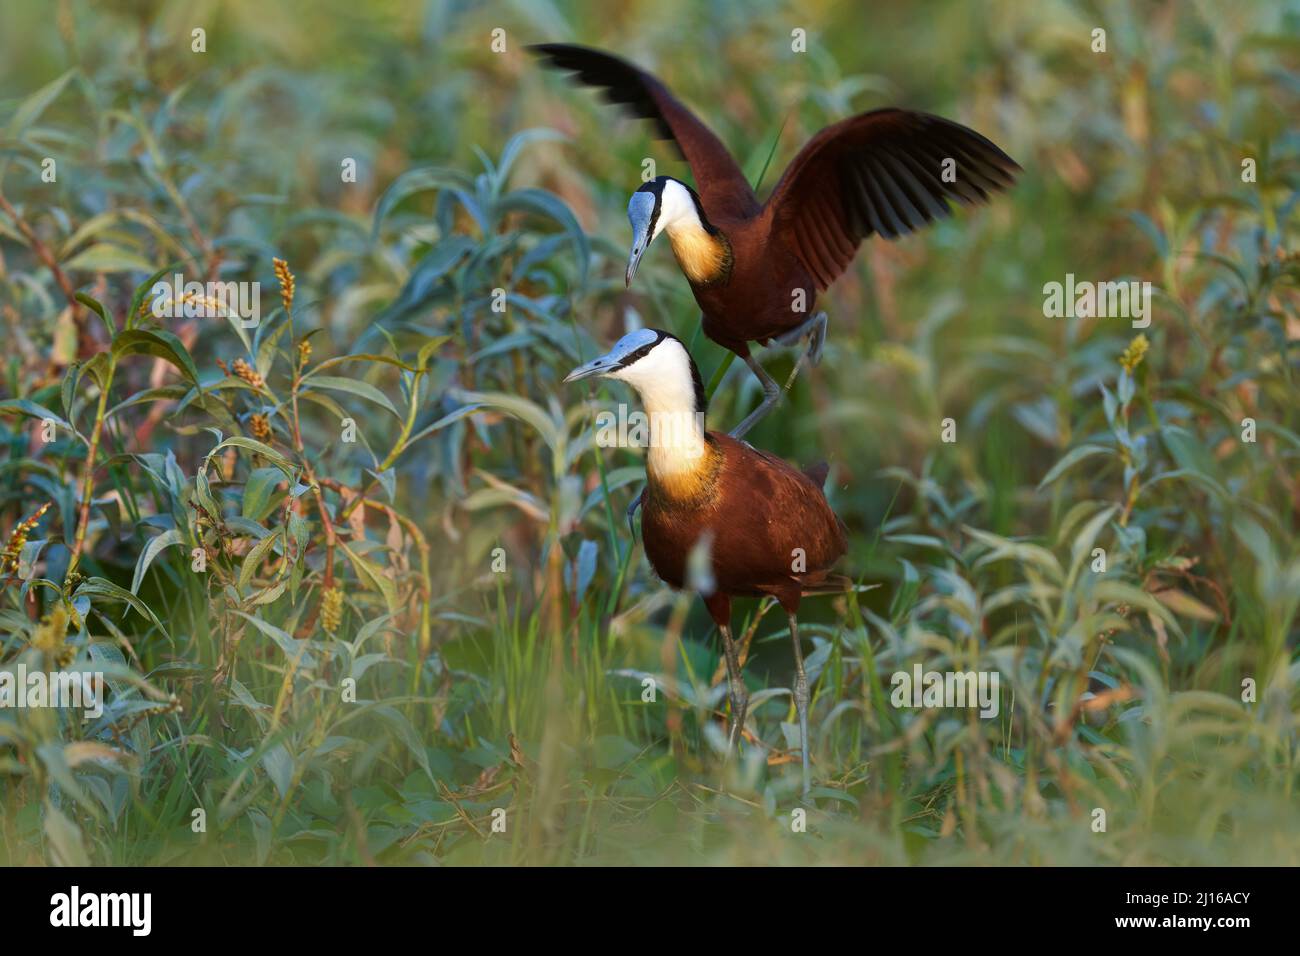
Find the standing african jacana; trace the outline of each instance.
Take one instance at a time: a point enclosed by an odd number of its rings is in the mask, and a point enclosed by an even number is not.
[[[728,736],[728,756],[735,748],[745,721],[748,699],[730,626],[732,597],[774,597],[787,613],[796,669],[794,696],[799,719],[804,796],[810,788],[807,709],[809,700],[796,616],[802,597],[807,593],[841,591],[852,585],[848,579],[828,571],[847,549],[845,530],[821,491],[828,469],[824,463],[802,471],[740,440],[705,429],[706,398],[699,370],[681,341],[667,332],[643,329],[624,335],[608,353],[571,371],[565,383],[599,375],[626,382],[638,392],[650,423],[642,534],[647,557],[659,577],[676,590],[688,586],[687,562],[699,543],[706,540],[711,567],[711,590],[701,595],[722,636],[728,675],[732,720]]]
[[[629,286],[650,243],[664,231],[701,309],[704,334],[742,358],[762,384],[765,400],[730,432],[740,438],[780,400],[781,389],[750,353],[748,342],[792,344],[809,335],[808,359],[819,362],[827,321],[824,311],[809,318],[817,297],[849,266],[861,241],[874,234],[892,240],[950,214],[949,200],[973,205],[1012,185],[1019,165],[986,137],[958,123],[924,113],[889,107],[863,113],[820,130],[793,159],[766,202],[760,203],[733,157],[712,131],[652,75],[609,53],[575,45],[545,44],[528,47],[551,67],[571,72],[579,83],[602,89],[607,99],[654,123],[659,138],[672,140],[691,169],[696,188],[662,175],[642,185],[631,197],[627,212],[635,234],[625,277]]]

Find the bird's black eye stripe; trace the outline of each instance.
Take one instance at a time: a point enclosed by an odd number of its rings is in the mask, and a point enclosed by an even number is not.
[[[661,330],[652,330],[655,335],[654,340],[638,348],[623,359],[620,363],[620,367],[627,367],[642,358],[666,338],[677,338],[669,333],[664,332]]]
[[[657,338],[655,341],[642,346],[630,353],[620,361],[619,367],[626,367],[634,363],[642,358],[646,355],[658,344],[659,340]]]
[[[695,396],[696,412],[707,413],[707,397],[700,371],[681,339],[671,333],[656,329],[656,338],[652,341],[631,352],[618,363],[618,367],[623,368],[631,365],[642,358],[663,341],[669,339],[676,341],[686,353],[690,366]]]
[[[655,228],[662,209],[662,192],[666,177],[657,177],[638,188],[637,193],[644,192],[654,196],[654,204],[647,229],[647,239],[655,234]]]

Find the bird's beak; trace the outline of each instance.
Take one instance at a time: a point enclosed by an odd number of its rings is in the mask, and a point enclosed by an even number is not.
[[[598,376],[614,371],[618,364],[608,355],[604,355],[574,369],[563,379],[564,384],[591,377]]]
[[[637,271],[639,263],[649,244],[650,240],[648,229],[637,229],[627,267],[625,279],[625,284],[629,287]]]

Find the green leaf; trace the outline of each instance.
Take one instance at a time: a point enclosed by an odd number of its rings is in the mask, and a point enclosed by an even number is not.
[[[154,624],[164,636],[170,641],[169,633],[151,609],[133,593],[102,577],[92,577],[85,580],[74,592],[74,596],[101,597],[126,603]]]
[[[468,236],[452,235],[437,243],[413,268],[396,300],[385,311],[385,315],[399,315],[422,304],[434,289],[438,282],[475,248],[475,243]]]
[[[385,191],[377,204],[372,227],[372,242],[378,237],[383,220],[403,200],[416,193],[432,189],[453,188],[472,190],[473,186],[471,179],[465,173],[449,168],[431,166],[413,169],[401,174]]]
[[[1070,450],[1054,465],[1039,483],[1037,490],[1041,490],[1054,481],[1075,464],[1084,459],[1099,454],[1111,454],[1113,450],[1106,446],[1095,444],[1082,444]]]
[[[129,396],[108,410],[106,417],[111,418],[128,408],[142,404],[149,404],[159,401],[179,400],[189,396],[196,396],[200,394],[195,388],[183,383],[172,383],[161,387],[144,389]]]
[[[541,189],[529,188],[511,191],[499,203],[498,210],[524,212],[549,218],[562,226],[574,245],[579,267],[579,283],[585,286],[590,255],[589,240],[569,208],[558,196]]]
[[[81,831],[73,822],[47,799],[45,803],[43,828],[53,864],[57,866],[88,867],[91,862],[83,843]]]
[[[232,436],[223,440],[208,453],[205,461],[210,461],[221,449],[228,447],[240,447],[257,453],[265,457],[277,466],[287,476],[292,477],[296,476],[296,468],[288,458],[261,442],[244,436]]]
[[[1071,546],[1071,570],[1072,576],[1081,568],[1092,551],[1098,536],[1107,523],[1119,509],[1117,505],[1112,504],[1101,509],[1086,522],[1075,536]]]
[[[404,444],[403,449],[408,447],[418,440],[442,429],[479,410],[482,406],[475,404],[465,405],[446,415],[410,436]]]
[[[525,147],[542,141],[568,141],[568,137],[557,130],[545,127],[535,127],[520,131],[512,136],[503,149],[495,169],[498,184],[505,182],[515,162]]]
[[[305,640],[299,640],[292,637],[280,628],[252,615],[236,610],[235,614],[246,619],[260,631],[272,639],[284,652],[291,661],[299,659],[303,667],[315,667],[315,659],[305,648],[309,642]]]
[[[252,606],[258,606],[271,603],[278,599],[288,587],[290,582],[287,578],[255,594],[248,603]]]
[[[242,562],[238,578],[238,586],[241,591],[245,589],[259,566],[280,538],[279,532],[268,535],[259,541],[248,553]]]
[[[424,743],[406,716],[401,711],[387,704],[380,704],[371,709],[370,713],[381,719],[393,729],[416,761],[432,781],[433,776],[424,747]]]
[[[214,520],[219,520],[222,513],[222,508],[212,493],[209,480],[205,471],[201,469],[195,474],[195,498],[199,506]]]
[[[131,588],[131,594],[138,594],[140,586],[150,565],[160,552],[171,545],[184,545],[184,538],[178,529],[172,528],[151,539],[142,551],[137,561]]]
[[[272,507],[272,500],[278,484],[286,478],[279,468],[258,468],[251,473],[245,484],[241,511],[243,516],[254,521],[261,521],[269,514]]]
[[[38,404],[27,399],[20,398],[0,401],[0,412],[7,411],[15,411],[33,418],[42,420],[51,419],[59,426],[71,431],[71,425],[61,416],[44,406]]]
[[[83,787],[68,762],[66,750],[67,745],[57,739],[40,745],[37,749],[37,753],[49,776],[58,784],[60,788],[97,819],[103,819],[99,807],[91,800],[89,795]]]
[[[79,387],[81,379],[85,376],[91,377],[101,389],[108,388],[111,384],[113,373],[113,360],[108,352],[98,352],[93,357],[78,368],[75,385]],[[65,389],[65,397],[67,393]]]
[[[181,263],[175,262],[158,270],[136,288],[133,294],[129,309],[125,317],[125,327],[129,329],[133,328],[145,299],[163,276],[176,270],[180,267]]]
[[[759,190],[774,157],[782,135],[789,120],[788,112],[772,140],[772,144],[765,159],[764,163],[754,180],[753,189],[756,193]]]
[[[127,355],[146,354],[161,358],[174,366],[195,386],[199,386],[198,371],[188,351],[178,337],[167,331],[148,329],[126,329],[113,338],[111,353],[115,360]]]
[[[136,252],[120,246],[105,242],[92,245],[64,263],[68,270],[82,270],[102,273],[137,272],[147,272],[155,265]]]
[[[304,381],[310,379],[320,372],[344,362],[353,361],[360,361],[384,363],[400,368],[406,371],[415,372],[417,368],[389,356],[369,353],[359,353],[339,356],[324,360],[311,368],[303,377]]]
[[[467,403],[495,407],[525,422],[534,428],[553,452],[562,449],[566,443],[562,427],[539,405],[522,397],[506,393],[495,392],[487,393],[457,391],[456,397]]]
[[[289,752],[283,744],[278,744],[265,751],[260,762],[275,785],[282,798],[288,797],[293,775],[294,761]]]
[[[710,379],[706,391],[706,397],[711,399],[720,385],[726,373],[730,368],[736,357],[735,353],[728,351],[724,356],[718,367]]]
[[[450,340],[451,336],[445,335],[431,337],[419,350],[416,364],[419,370],[423,370],[427,367],[429,360],[434,352],[438,349],[446,342]]]
[[[1218,478],[1218,470],[1205,442],[1191,432],[1179,426],[1168,425],[1162,427],[1160,433],[1163,443],[1180,469],[1212,490],[1214,494],[1223,500],[1227,500],[1231,497],[1227,489]]]
[[[78,69],[72,68],[22,101],[11,118],[6,130],[6,139],[18,139],[25,129],[40,116],[53,100],[57,98],[68,82],[76,73]]]
[[[78,292],[75,296],[76,299],[96,313],[102,320],[109,334],[110,338],[117,333],[116,325],[111,317],[107,312],[102,303],[90,296],[84,293]]]
[[[399,421],[403,420],[401,415],[393,404],[378,388],[364,381],[332,376],[315,376],[310,381],[310,387],[345,392],[364,398],[384,408],[393,414]]]
[[[339,546],[354,566],[360,579],[368,583],[374,588],[380,592],[384,599],[389,613],[396,613],[398,609],[396,585],[393,580],[386,576],[378,566],[357,554],[345,544],[340,541]]]

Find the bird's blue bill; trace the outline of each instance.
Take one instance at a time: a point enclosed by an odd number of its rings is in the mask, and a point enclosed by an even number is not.
[[[572,370],[563,381],[567,383],[591,377],[609,374],[625,366],[628,359],[640,350],[655,344],[661,336],[653,330],[640,328],[625,335],[605,354]]]
[[[629,287],[637,271],[639,263],[651,240],[651,226],[656,200],[653,194],[646,192],[635,192],[629,201],[628,210],[628,217],[633,229],[633,243],[627,267],[625,282]]]
[[[574,369],[563,379],[564,384],[595,376],[606,374],[617,368],[617,364],[612,362],[609,355],[605,355],[584,364]]]
[[[629,287],[638,269],[640,261],[648,244],[648,234],[638,234],[629,258],[625,279],[625,286]]]

